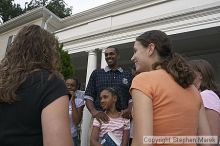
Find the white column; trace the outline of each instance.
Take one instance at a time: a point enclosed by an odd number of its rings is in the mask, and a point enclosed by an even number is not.
[[[89,146],[90,144],[90,134],[91,128],[90,130],[91,126],[90,124],[91,122],[91,117],[92,117],[89,111],[86,106],[84,108],[82,120],[81,131],[82,131],[81,136],[81,146]],[[89,51],[88,52],[88,60],[87,69],[86,82],[86,86],[87,86],[90,76],[94,69],[95,70],[97,67],[97,55],[95,50],[91,50]]]
[[[101,56],[101,68],[105,68],[107,65],[105,58],[105,49],[107,48],[101,48],[102,53]]]

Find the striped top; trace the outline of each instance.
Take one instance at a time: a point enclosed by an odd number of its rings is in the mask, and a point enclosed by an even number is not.
[[[113,118],[109,117],[109,119],[110,119],[108,123],[101,122],[101,125],[96,118],[94,118],[93,125],[93,126],[98,127],[100,128],[100,132],[99,137],[102,138],[104,134],[108,132],[112,132],[116,138],[117,137],[120,141],[122,141],[123,131],[125,130],[129,130],[130,128],[130,121],[129,119],[121,118],[123,117]]]

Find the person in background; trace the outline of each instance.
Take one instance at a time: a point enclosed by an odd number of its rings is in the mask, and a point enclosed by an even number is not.
[[[192,84],[195,77],[194,73],[190,66],[181,56],[173,52],[171,41],[165,33],[159,30],[152,30],[144,33],[137,37],[134,46],[134,53],[131,59],[135,64],[136,70],[139,74],[134,77],[130,90],[132,96],[133,104],[134,133],[134,137],[132,142],[132,146],[143,146],[155,144],[156,143],[151,143],[145,144],[143,140],[144,136],[183,136],[210,135],[210,130],[200,95],[197,89]],[[171,143],[168,143],[174,146],[175,144]],[[191,145],[196,146],[196,143]],[[176,144],[178,146],[182,144]]]
[[[108,66],[103,69],[97,69],[93,71],[90,77],[85,93],[86,106],[92,115],[92,117],[98,119],[96,120],[101,121],[108,122],[109,118],[103,111],[103,110],[100,103],[100,98],[99,98],[101,91],[105,88],[110,87],[114,88],[119,92],[121,104],[120,107],[122,111],[121,113],[124,118],[126,118],[130,119],[131,117],[132,100],[129,92],[130,84],[131,86],[132,77],[131,73],[122,69],[118,64],[118,61],[120,57],[119,52],[119,50],[115,47],[110,46],[106,48],[105,53],[105,59],[108,65]]]
[[[211,128],[211,132],[213,136],[218,136],[218,140],[220,137],[220,89],[215,82],[214,77],[214,70],[210,63],[208,61],[201,59],[197,60],[193,60],[189,61],[189,62],[195,70],[196,78],[194,81],[194,85],[197,87],[200,92],[203,102],[208,120],[210,128]]]
[[[106,88],[100,92],[100,101],[101,105],[104,110],[105,114],[108,116],[109,120],[109,122],[107,123],[105,123],[102,121],[99,122],[96,118],[94,118],[93,125],[93,127],[91,135],[91,146],[97,146],[108,145],[108,146],[111,144],[103,144],[107,141],[102,141],[105,136],[103,136],[109,132],[110,132],[117,138],[120,143],[120,146],[128,146],[129,136],[129,130],[130,120],[128,119],[126,119],[121,116],[120,107],[120,100],[116,90],[113,88]]]
[[[72,146],[73,144],[71,137],[68,113],[68,92],[62,76],[59,72],[60,67],[58,49],[59,45],[57,39],[51,34],[37,25],[29,25],[21,29],[10,47],[7,51],[4,58],[1,60],[0,67],[0,145],[3,146],[62,146]]]
[[[74,143],[75,146],[79,146],[79,139],[78,132],[77,128],[82,119],[82,115],[84,106],[84,92],[80,90],[76,90],[79,89],[79,83],[77,79],[75,78],[70,78],[66,80],[66,85],[70,95],[69,109],[69,113],[71,125],[71,132]]]

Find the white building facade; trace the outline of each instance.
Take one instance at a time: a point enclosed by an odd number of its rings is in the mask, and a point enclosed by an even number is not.
[[[59,18],[45,8],[38,8],[13,19],[0,26],[0,60],[3,56],[6,49],[8,40],[11,35],[15,35],[22,26],[32,23],[43,26],[47,25],[47,29],[55,34],[64,45],[64,50],[68,50],[71,55],[73,63],[76,69],[76,76],[83,82],[87,84],[91,73],[94,69],[106,66],[103,49],[109,46],[114,45],[119,48],[121,54],[120,65],[128,69],[131,65],[130,59],[132,55],[133,42],[135,41],[135,38],[144,32],[149,30],[158,29],[164,31],[172,38],[174,45],[174,50],[190,58],[200,58],[207,59],[215,68],[216,74],[220,74],[220,44],[220,0],[117,0],[107,4],[85,11],[63,19]],[[90,115],[86,108],[83,117],[81,146],[89,146],[88,135],[90,126]],[[219,83],[220,81],[220,77],[216,76]]]
[[[217,64],[217,56],[219,55],[220,47],[219,41],[217,41],[220,36],[220,0],[192,0],[117,0],[110,3],[94,8],[72,16],[62,21],[63,25],[69,23],[67,26],[54,32],[55,34],[64,45],[64,49],[69,51],[70,54],[72,54],[73,62],[76,68],[76,73],[82,82],[86,83],[87,78],[90,73],[86,72],[90,67],[88,57],[95,54],[97,62],[93,62],[96,67],[104,67],[106,64],[104,59],[102,50],[108,46],[114,45],[119,48],[121,55],[120,64],[128,69],[131,65],[130,58],[132,54],[133,43],[136,37],[146,31],[154,29],[159,29],[170,35],[173,41],[175,50],[180,53],[193,58],[201,58],[208,59],[213,64]],[[220,72],[220,68],[219,65],[215,67],[218,72]]]

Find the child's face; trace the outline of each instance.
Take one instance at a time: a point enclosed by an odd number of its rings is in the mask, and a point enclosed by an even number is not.
[[[66,84],[68,91],[74,91],[74,93],[77,89],[77,85],[75,80],[71,79],[67,79],[66,82]]]
[[[193,83],[198,90],[200,90],[200,86],[202,82],[202,76],[200,72],[196,71],[195,70],[196,77]]]
[[[116,103],[117,99],[114,95],[113,97],[112,95],[109,91],[105,90],[103,90],[100,94],[100,99],[101,107],[105,110],[111,109],[115,103]]]

